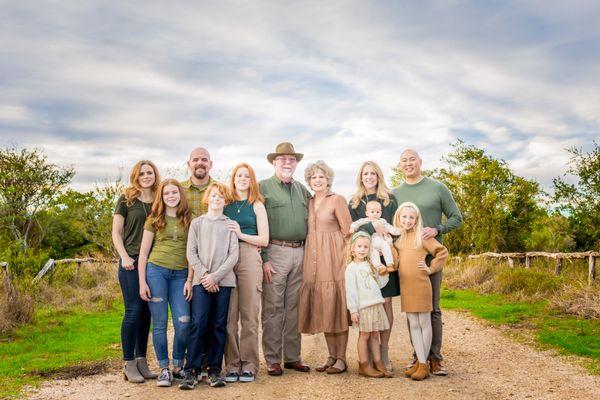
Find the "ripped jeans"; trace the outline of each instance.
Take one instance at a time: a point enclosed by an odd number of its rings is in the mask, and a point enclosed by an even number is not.
[[[154,348],[160,369],[169,367],[167,334],[168,314],[168,306],[170,305],[174,329],[174,339],[172,355],[174,367],[183,367],[184,360],[188,339],[190,320],[190,304],[185,298],[183,292],[188,273],[187,269],[181,270],[172,270],[149,262],[146,271],[146,280],[152,296],[149,306],[152,317],[152,335]]]

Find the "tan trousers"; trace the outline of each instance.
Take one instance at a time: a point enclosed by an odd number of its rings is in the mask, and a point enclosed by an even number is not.
[[[283,355],[283,362],[293,362],[301,360],[301,336],[298,330],[298,306],[299,290],[301,285],[304,247],[293,248],[270,244],[267,249],[269,258],[275,270],[270,284],[263,284],[262,321],[262,343],[265,360],[268,366],[275,363],[280,363]]]
[[[237,281],[236,286],[232,291],[229,306],[227,329],[227,342],[225,350],[225,357],[226,371],[240,373],[244,371],[249,371],[256,375],[259,367],[258,332],[263,275],[262,270],[262,261],[258,248],[245,242],[239,242],[239,259],[234,269]]]

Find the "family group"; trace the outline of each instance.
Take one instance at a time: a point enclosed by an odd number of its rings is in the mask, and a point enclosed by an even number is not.
[[[443,235],[459,227],[463,219],[446,185],[421,174],[422,160],[414,149],[401,152],[399,166],[406,181],[390,191],[379,166],[374,161],[363,162],[358,171],[355,192],[349,200],[331,190],[335,173],[323,160],[308,164],[304,178],[311,191],[293,177],[302,156],[290,143],[281,143],[265,158],[274,168],[274,176],[258,182],[252,167],[244,162],[234,167],[227,185],[210,178],[213,162],[206,148],[194,148],[187,162],[190,178],[182,182],[172,179],[160,180],[158,168],[149,160],[140,161],[131,169],[130,184],[116,203],[112,229],[113,244],[120,257],[118,271],[125,307],[121,330],[125,379],[137,383],[156,378],[158,386],[171,386],[175,379],[181,389],[193,389],[201,380],[213,387],[222,387],[228,382],[254,382],[259,371],[259,323],[262,323],[262,349],[268,375],[280,376],[286,369],[309,373],[310,367],[301,360],[301,333],[324,333],[329,357],[314,370],[330,374],[347,372],[346,351],[350,326],[358,326],[359,374],[369,377],[391,377],[393,368],[388,348],[394,317],[391,298],[401,295],[401,310],[407,314],[409,332],[414,351],[411,364],[401,374],[416,380],[447,373],[441,363],[442,323],[439,301],[443,266],[448,253],[443,244]],[[152,373],[146,358],[150,326],[160,374]],[[168,352],[167,331],[169,308],[174,329],[171,358]]]

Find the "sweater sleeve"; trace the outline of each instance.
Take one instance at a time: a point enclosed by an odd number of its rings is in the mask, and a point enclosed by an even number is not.
[[[347,308],[350,313],[357,313],[359,305],[358,296],[357,269],[356,269],[355,264],[351,263],[346,267],[345,276],[346,300],[347,304]]]
[[[198,255],[198,232],[202,221],[198,219],[194,219],[191,224],[189,229],[186,250],[186,254],[189,266],[193,268],[195,277],[199,278],[206,274],[208,270],[206,266],[203,265]]]
[[[445,261],[448,256],[448,251],[446,247],[441,244],[434,238],[431,238],[423,240],[423,246],[434,258],[430,261],[430,266],[431,275],[439,271],[444,267]]]
[[[445,234],[460,227],[462,223],[462,216],[451,193],[447,187],[442,184],[441,189],[442,212],[446,217],[446,221],[445,221],[436,227],[440,233]]]
[[[238,260],[239,256],[239,242],[237,236],[232,231],[228,231],[228,246],[227,255],[224,261],[220,267],[215,271],[210,274],[211,278],[218,284],[228,273],[232,271]]]

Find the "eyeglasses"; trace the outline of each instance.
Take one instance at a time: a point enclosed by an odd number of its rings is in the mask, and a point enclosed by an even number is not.
[[[288,163],[292,164],[297,162],[297,160],[295,156],[279,156],[275,158],[276,161],[282,163]]]

